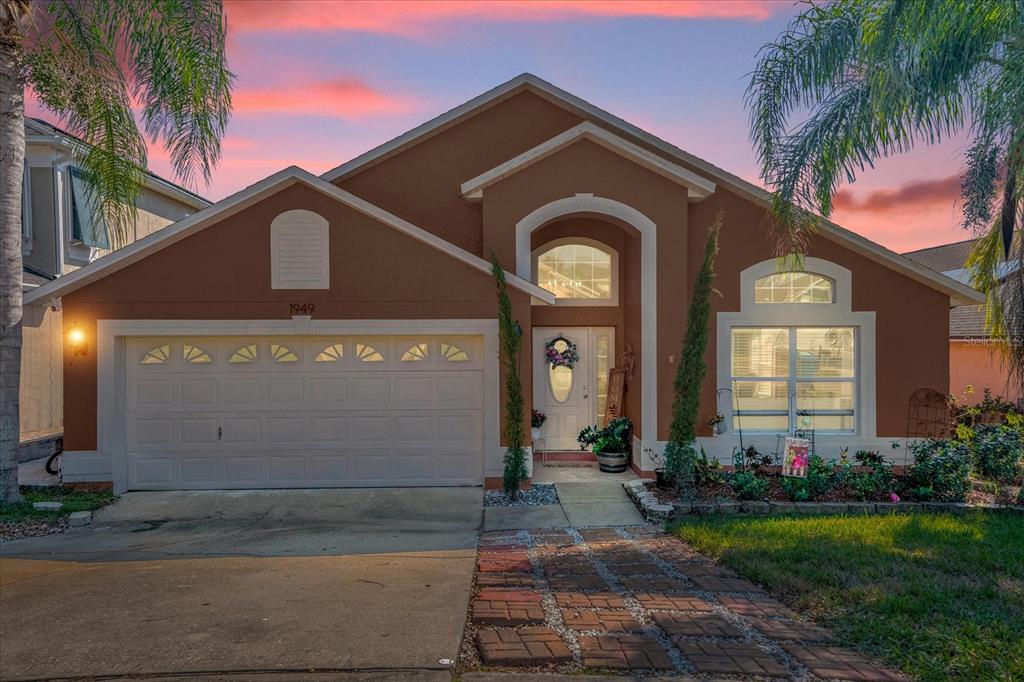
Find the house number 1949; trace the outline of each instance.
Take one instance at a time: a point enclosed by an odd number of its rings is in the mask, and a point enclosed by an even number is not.
[[[315,304],[311,303],[294,303],[290,304],[289,303],[290,315],[312,315],[315,310]]]

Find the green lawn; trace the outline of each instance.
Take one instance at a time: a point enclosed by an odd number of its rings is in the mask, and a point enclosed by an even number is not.
[[[918,514],[874,516],[783,517],[704,517],[674,525],[671,530],[699,550],[761,584],[797,610],[833,628],[842,643],[878,657],[920,680],[1024,680],[1024,515],[973,513],[965,516]]]
[[[117,497],[111,492],[82,492],[60,487],[37,489],[22,488],[23,502],[14,504],[0,504],[0,523],[13,523],[21,521],[56,519],[76,511],[88,511],[97,509],[114,501]],[[61,511],[34,510],[31,503],[41,501],[56,501],[64,503]]]

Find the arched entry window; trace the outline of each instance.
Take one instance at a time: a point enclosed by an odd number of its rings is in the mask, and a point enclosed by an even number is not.
[[[618,254],[612,249],[596,241],[583,238],[568,238],[553,241],[543,245],[534,252],[533,269],[537,285],[556,295],[556,305],[618,305]]]

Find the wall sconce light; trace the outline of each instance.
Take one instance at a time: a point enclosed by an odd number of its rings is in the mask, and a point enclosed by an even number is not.
[[[86,355],[88,347],[87,346],[85,332],[76,325],[78,324],[73,324],[68,333],[67,341],[73,356],[77,357]]]

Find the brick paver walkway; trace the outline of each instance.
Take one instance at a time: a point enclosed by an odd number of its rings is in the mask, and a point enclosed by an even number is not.
[[[657,671],[659,675],[705,678],[827,680],[890,681],[904,678],[851,651],[834,646],[830,631],[798,618],[788,607],[764,593],[759,587],[691,550],[685,543],[652,527],[624,528],[552,529],[486,533],[481,539],[463,663],[465,667],[523,668],[564,671]]]

